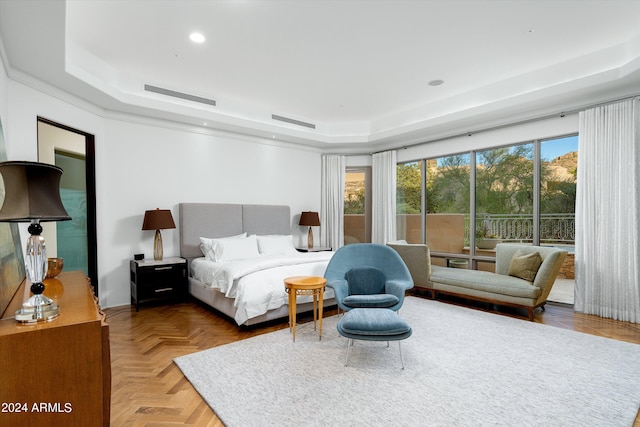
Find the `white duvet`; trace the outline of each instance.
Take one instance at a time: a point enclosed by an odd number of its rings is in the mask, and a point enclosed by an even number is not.
[[[210,261],[203,257],[195,259],[191,264],[191,273],[192,277],[225,294],[226,297],[233,298],[236,309],[235,321],[239,324],[243,324],[247,320],[287,304],[288,299],[284,286],[284,278],[295,276],[324,276],[325,270],[333,252],[313,252],[271,256],[265,255],[250,259],[227,262],[216,262]],[[297,297],[298,304],[311,301],[311,297]],[[325,299],[333,298],[333,292],[330,288],[325,291]]]

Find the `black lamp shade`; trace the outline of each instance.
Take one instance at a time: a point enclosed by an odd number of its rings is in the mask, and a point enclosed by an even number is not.
[[[153,210],[146,210],[143,221],[142,230],[150,230],[171,229],[176,228],[172,215],[170,210],[162,209],[157,209]]]
[[[71,220],[61,201],[59,188],[62,169],[56,166],[43,163],[23,161],[9,161],[0,163],[0,174],[4,180],[5,195],[4,202],[0,211],[0,222],[31,222],[36,219],[41,222]]]
[[[317,212],[302,212],[299,223],[300,226],[320,226],[320,222],[319,217]]]

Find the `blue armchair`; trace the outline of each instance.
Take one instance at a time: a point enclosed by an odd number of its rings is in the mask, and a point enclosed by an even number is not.
[[[340,309],[348,311],[354,308],[387,308],[398,312],[404,301],[405,291],[413,287],[413,281],[407,266],[397,252],[386,245],[361,243],[347,245],[338,249],[331,259],[326,269],[324,276],[327,280],[327,286],[333,289],[336,301]]]

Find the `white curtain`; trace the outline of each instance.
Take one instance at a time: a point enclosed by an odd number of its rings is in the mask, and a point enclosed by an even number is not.
[[[640,323],[640,237],[639,233],[640,203],[640,99],[632,99],[591,109],[580,113],[578,172],[576,204],[576,282],[574,307],[576,311],[624,321]]]
[[[372,163],[372,242],[384,244],[390,241],[396,240],[396,150],[373,154]]]
[[[335,250],[344,245],[344,196],[346,161],[346,157],[342,155],[323,155],[321,159],[322,163],[321,168],[321,182],[320,241],[321,246],[325,246],[330,247]]]

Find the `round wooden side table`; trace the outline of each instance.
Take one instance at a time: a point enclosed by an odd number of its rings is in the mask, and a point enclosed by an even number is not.
[[[313,295],[313,300],[314,330],[316,330],[316,323],[319,318],[319,340],[322,336],[322,328],[323,306],[324,292],[326,284],[326,278],[315,276],[297,276],[284,279],[285,289],[288,294],[289,316],[289,326],[293,336],[293,340],[295,343],[296,331],[296,300],[298,295]]]

